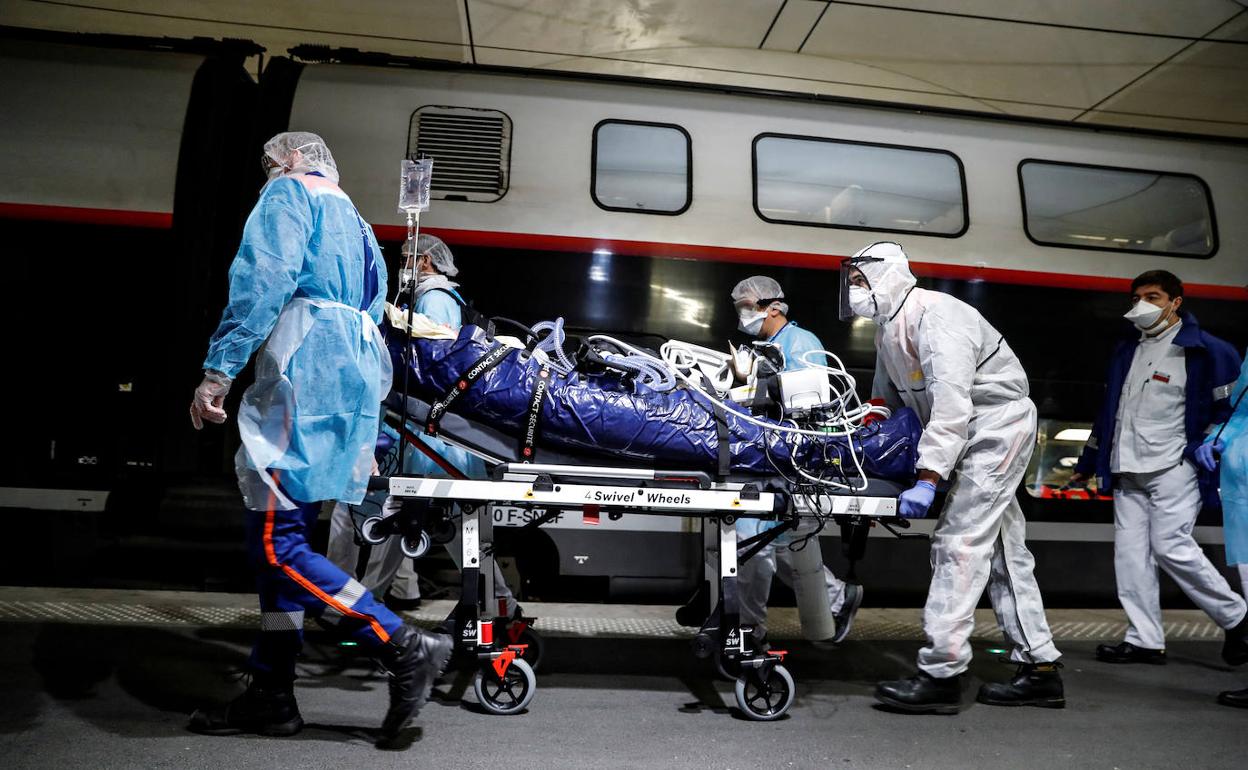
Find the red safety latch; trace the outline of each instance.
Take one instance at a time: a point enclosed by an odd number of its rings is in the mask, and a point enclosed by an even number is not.
[[[588,525],[598,525],[600,522],[600,506],[593,504],[587,504],[583,506],[583,524]]]

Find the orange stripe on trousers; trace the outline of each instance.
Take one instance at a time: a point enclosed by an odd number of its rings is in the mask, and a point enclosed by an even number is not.
[[[390,636],[375,618],[356,611],[336,600],[291,567],[282,563],[277,559],[272,539],[272,532],[275,521],[276,491],[270,490],[269,501],[264,529],[263,540],[266,558],[270,565],[279,568],[290,578],[324,603],[345,615],[367,621],[373,630],[383,643],[389,641]],[[279,478],[279,473],[275,472],[273,478],[276,485]]]

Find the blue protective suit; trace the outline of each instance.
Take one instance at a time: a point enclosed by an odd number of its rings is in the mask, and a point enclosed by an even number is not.
[[[418,296],[414,310],[438,323],[448,326],[457,332],[462,326],[462,305],[444,291],[426,291]],[[423,434],[418,428],[414,432],[428,446],[470,478],[475,479],[486,479],[486,469],[482,460],[460,448],[452,446],[433,436]],[[409,449],[404,457],[405,473],[424,476],[443,477],[447,476],[436,463],[418,450]],[[462,297],[452,289],[448,290],[462,301]]]
[[[1230,403],[1234,405],[1238,399],[1239,404],[1226,423],[1212,426],[1207,440],[1212,441],[1219,430],[1225,446],[1220,462],[1220,490],[1223,508],[1226,557],[1229,565],[1248,565],[1248,396],[1243,396],[1248,387],[1248,361],[1246,361],[1230,394]],[[1248,360],[1248,350],[1244,357]]]
[[[373,462],[372,453],[380,422],[380,402],[390,386],[391,364],[377,325],[382,315],[386,274],[378,243],[346,194],[337,185],[315,174],[294,174],[267,183],[245,225],[240,248],[229,272],[230,298],[203,365],[234,378],[257,349],[256,382],[244,393],[238,417],[243,444],[235,460],[246,507],[254,511],[294,509],[298,504],[333,499],[356,504],[363,499]]]
[[[819,339],[812,332],[798,327],[796,323],[789,321],[767,341],[779,346],[784,354],[786,363],[785,370],[793,370],[807,368],[811,365],[802,359],[802,355],[808,351],[825,349]]]

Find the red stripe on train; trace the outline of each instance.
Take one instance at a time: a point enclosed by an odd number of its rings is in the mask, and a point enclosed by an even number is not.
[[[425,228],[422,232],[437,235],[453,245],[586,253],[605,250],[613,255],[644,256],[836,270],[843,256],[822,254],[744,249],[727,247],[530,234],[436,228]],[[911,265],[915,275],[930,278],[1076,289],[1125,294],[1130,290],[1131,279],[1096,276],[1070,275],[1037,271],[958,265],[914,261]],[[1191,296],[1236,301],[1248,301],[1248,287],[1185,283],[1185,293]],[[403,226],[380,225],[374,227],[379,237],[388,240],[401,240],[407,235]]]
[[[755,264],[830,270],[837,269],[841,256],[798,252],[772,251],[701,245],[439,228],[426,228],[425,232],[437,235],[452,244],[482,247],[587,253],[602,250],[612,254]],[[924,262],[911,262],[916,275],[931,278],[1077,289],[1115,293],[1129,292],[1130,279]],[[172,214],[166,213],[7,203],[0,202],[0,218],[166,229],[172,228]],[[1234,301],[1248,301],[1248,287],[1185,283],[1186,293],[1191,296]],[[375,225],[379,239],[400,240],[406,236],[405,226]]]
[[[172,213],[105,209],[10,203],[0,202],[0,218],[63,222],[156,229],[171,229],[173,221]]]

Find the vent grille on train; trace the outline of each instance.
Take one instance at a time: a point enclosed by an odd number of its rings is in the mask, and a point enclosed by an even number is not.
[[[412,160],[425,155],[434,159],[430,196],[436,199],[487,202],[497,201],[505,195],[509,186],[509,168],[512,127],[510,117],[497,110],[440,106],[419,107],[413,114],[409,130],[408,155]]]

